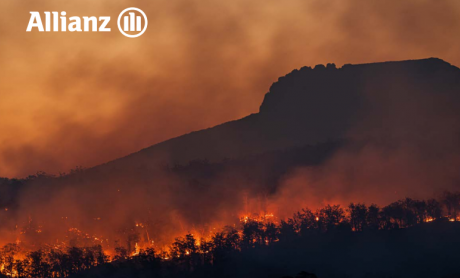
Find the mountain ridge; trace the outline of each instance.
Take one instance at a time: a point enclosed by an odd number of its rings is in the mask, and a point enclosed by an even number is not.
[[[460,87],[460,69],[438,58],[426,58],[428,59],[383,62],[351,65],[346,64],[339,68],[332,64],[296,69],[281,77],[271,85],[263,100],[258,113],[254,113],[240,119],[227,122],[205,129],[191,132],[159,143],[125,156],[94,167],[92,169],[135,167],[163,162],[182,163],[196,159],[207,159],[211,161],[218,161],[225,158],[233,158],[275,150],[340,139],[347,136],[348,132],[359,118],[365,117],[370,97],[366,90],[380,90],[379,86],[391,91],[402,86],[423,90],[432,88],[436,91],[442,79],[444,91]],[[386,94],[381,93],[384,99]]]

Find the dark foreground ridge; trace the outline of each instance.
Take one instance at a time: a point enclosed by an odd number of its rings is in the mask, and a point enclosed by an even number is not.
[[[104,257],[99,258],[98,266],[84,264],[88,257],[86,249],[79,251],[70,248],[69,258],[64,254],[55,255],[43,254],[39,265],[48,266],[36,270],[49,274],[53,271],[66,270],[62,275],[76,273],[69,277],[118,278],[124,277],[193,278],[214,278],[218,277],[237,278],[275,278],[290,277],[284,275],[305,271],[303,275],[299,274],[298,278],[324,278],[345,277],[368,278],[448,278],[460,274],[458,259],[460,224],[459,220],[460,200],[460,193],[446,193],[441,201],[433,199],[425,201],[415,200],[408,198],[393,203],[383,208],[351,203],[346,210],[336,205],[328,205],[314,212],[307,208],[296,213],[292,218],[276,223],[269,217],[242,219],[240,227],[227,227],[208,239],[200,238],[190,234],[177,238],[167,253],[152,249],[140,251],[131,257],[126,249],[120,248],[112,263],[104,263]],[[24,264],[28,267],[29,263],[26,259]]]
[[[152,146],[135,153],[95,168],[99,170],[108,169],[123,169],[148,165],[167,160],[176,163],[186,163],[192,160],[200,160],[219,161],[225,158],[234,158],[288,148],[340,140],[349,137],[353,130],[367,123],[362,120],[380,117],[378,123],[392,124],[399,117],[422,122],[431,115],[425,112],[431,110],[435,114],[438,108],[443,111],[440,115],[455,109],[460,105],[460,69],[442,60],[435,58],[428,59],[355,65],[348,65],[338,68],[333,64],[305,67],[291,72],[274,83],[265,97],[258,113],[250,115],[242,119],[222,124],[215,127],[190,133]],[[460,117],[458,113],[450,116]],[[404,107],[408,109],[398,109]]]

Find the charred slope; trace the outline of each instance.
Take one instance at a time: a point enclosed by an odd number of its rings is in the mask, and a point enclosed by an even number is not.
[[[345,65],[341,68],[336,68],[334,64],[319,65],[314,68],[306,67],[291,72],[274,83],[266,95],[258,113],[208,129],[190,133],[149,147],[138,152],[94,168],[93,170],[106,170],[134,168],[166,161],[174,163],[186,163],[191,160],[204,159],[215,161],[299,146],[349,138],[357,140],[369,140],[387,138],[406,141],[432,130],[436,133],[445,133],[440,128],[460,122],[460,113],[457,109],[460,103],[460,70],[446,62],[431,57],[430,59],[355,65]]]

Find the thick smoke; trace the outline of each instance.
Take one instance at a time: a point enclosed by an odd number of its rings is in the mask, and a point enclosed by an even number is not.
[[[72,1],[60,2],[45,0],[41,1],[1,1],[0,6],[0,130],[0,176],[22,177],[40,170],[53,173],[65,171],[78,165],[89,167],[113,159],[175,136],[241,117],[256,111],[264,94],[274,79],[295,68],[333,61],[338,64],[410,59],[437,56],[458,65],[460,61],[458,51],[459,5],[457,1],[321,1],[291,1],[287,3],[276,1],[135,1]],[[113,23],[111,33],[25,33],[31,11],[66,11],[68,15],[110,15],[113,22],[120,11],[129,6],[136,6],[147,12],[150,23],[148,31],[142,37],[132,40],[121,36]]]
[[[56,173],[81,165],[88,167],[116,158],[171,137],[240,117],[256,111],[267,88],[278,77],[295,68],[331,61],[340,64],[439,56],[455,64],[460,64],[458,30],[459,3],[455,1],[345,1],[209,1],[118,1],[85,1],[57,3],[46,1],[1,2],[0,31],[0,92],[0,176],[24,176],[40,170]],[[303,207],[317,208],[325,203],[373,202],[383,205],[402,197],[430,197],[445,189],[455,189],[459,166],[458,130],[451,129],[458,124],[454,111],[424,95],[414,104],[408,95],[401,95],[402,102],[394,102],[377,93],[375,103],[389,101],[383,110],[373,106],[367,118],[355,123],[346,136],[357,144],[344,147],[321,165],[289,169],[275,189],[267,190],[263,181],[253,180],[230,165],[224,165],[217,175],[197,180],[180,178],[168,168],[126,173],[109,172],[102,175],[77,173],[60,179],[37,179],[19,193],[17,206],[2,213],[6,228],[1,230],[2,240],[13,243],[19,237],[28,244],[60,242],[73,227],[107,241],[104,245],[125,245],[131,233],[163,243],[187,232],[205,233],[226,225],[238,224],[238,218],[245,213],[273,213],[282,218]],[[30,11],[65,10],[68,15],[111,15],[113,20],[127,5],[141,7],[149,16],[149,28],[146,34],[134,41],[122,37],[112,24],[111,34],[25,33]],[[24,236],[16,227],[31,227]],[[149,228],[133,228],[137,222]]]

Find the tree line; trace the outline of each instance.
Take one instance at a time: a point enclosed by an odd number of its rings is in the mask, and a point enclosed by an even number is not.
[[[406,228],[428,222],[449,221],[460,221],[460,193],[445,192],[440,199],[418,200],[408,198],[399,200],[381,208],[373,204],[368,206],[362,203],[352,203],[346,208],[336,205],[328,205],[315,211],[305,208],[297,212],[290,218],[275,223],[269,219],[255,219],[247,218],[240,223],[240,227],[226,227],[209,238],[199,238],[191,233],[175,239],[168,251],[156,250],[152,248],[141,250],[134,255],[125,247],[117,247],[113,259],[106,256],[101,246],[81,247],[69,247],[64,250],[45,248],[27,253],[23,258],[18,258],[19,248],[18,244],[8,244],[0,250],[1,275],[5,277],[35,278],[56,277],[108,277],[110,272],[125,272],[130,274],[122,277],[223,277],[226,270],[222,267],[237,254],[260,248],[305,237],[313,237],[327,233],[367,232]],[[304,277],[313,277],[315,275],[303,272]]]

